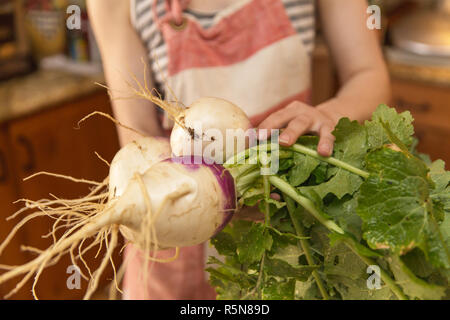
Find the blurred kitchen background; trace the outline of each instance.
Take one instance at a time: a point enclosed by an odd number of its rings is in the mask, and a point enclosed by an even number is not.
[[[119,147],[114,125],[105,118],[90,119],[76,129],[79,120],[93,111],[111,113],[109,98],[105,90],[94,83],[103,81],[100,57],[89,23],[84,0],[0,0],[0,242],[20,219],[4,220],[22,206],[12,202],[23,198],[36,200],[49,197],[49,191],[60,197],[72,198],[86,194],[86,186],[56,178],[40,177],[26,181],[22,180],[34,172],[47,171],[98,181],[107,176],[108,168],[94,153],[95,151],[109,162]],[[450,0],[379,0],[370,2],[382,8],[382,29],[378,31],[392,79],[393,100],[388,103],[400,110],[410,110],[414,117],[419,150],[429,154],[433,160],[441,158],[450,164]],[[25,244],[43,248],[51,244],[51,238],[40,238],[49,232],[53,222],[48,219],[38,219],[23,227],[0,258],[0,264],[21,264],[33,257],[35,253],[20,249]],[[316,48],[313,55],[313,105],[332,97],[339,85],[327,48],[320,35],[320,22],[317,27]],[[82,297],[88,281],[82,280],[82,290],[69,290],[66,285],[66,267],[71,264],[68,258],[44,271],[36,290],[41,299],[77,299]],[[77,4],[81,10],[82,23],[81,30],[69,30],[66,26],[67,6]],[[30,283],[11,298],[18,299],[31,299]],[[112,277],[111,271],[103,281],[103,287],[98,294],[99,299],[105,297],[106,285]],[[0,286],[0,297],[13,289],[15,282]],[[85,257],[88,264],[96,264],[95,250]]]

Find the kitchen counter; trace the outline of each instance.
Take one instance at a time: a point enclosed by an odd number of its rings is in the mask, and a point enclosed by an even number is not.
[[[420,56],[402,51],[403,50],[387,47],[385,49],[385,55],[390,74],[396,78],[427,83],[431,85],[450,87],[450,59],[442,57],[432,57]]]
[[[31,74],[25,76],[12,79],[4,82],[0,82],[0,123],[26,115],[38,112],[46,108],[52,107],[88,94],[97,90],[106,90],[95,84],[95,82],[103,82],[104,78],[102,74],[93,76],[79,75],[65,71],[51,70],[39,70]]]

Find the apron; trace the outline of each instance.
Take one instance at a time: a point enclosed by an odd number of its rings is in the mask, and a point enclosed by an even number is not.
[[[243,0],[218,13],[215,17],[215,22],[210,28],[204,29],[182,11],[187,7],[188,1],[166,1],[166,15],[159,19],[155,13],[155,21],[167,45],[168,67],[167,83],[175,94],[178,100],[187,106],[202,96],[214,96],[226,99],[241,107],[248,115],[255,127],[271,113],[296,100],[309,103],[311,90],[310,56],[288,17],[281,0]],[[211,253],[207,244],[181,248],[178,259],[169,263],[150,263],[149,280],[147,284],[142,285],[142,255],[130,244],[125,251],[125,259],[129,259],[124,279],[124,299],[215,299],[215,292],[208,282],[207,276],[204,270],[206,257]],[[173,257],[175,249],[157,252],[157,257],[162,259]],[[155,10],[156,0],[152,9]]]

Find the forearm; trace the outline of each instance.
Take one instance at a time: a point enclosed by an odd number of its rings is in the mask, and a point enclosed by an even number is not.
[[[124,125],[135,130],[133,131],[121,126],[117,126],[119,141],[122,146],[140,137],[141,135],[134,131],[137,131],[147,136],[161,136],[163,133],[157,116],[156,107],[150,102],[138,97],[134,99],[120,99],[121,95],[118,92],[122,91],[129,92],[125,95],[132,96],[130,88],[122,88],[122,90],[115,92],[111,92],[111,100],[114,117]],[[117,84],[118,80],[114,78],[108,81],[108,75],[106,72],[105,76],[108,84],[116,84],[115,88],[123,86],[121,84]],[[125,84],[125,79],[121,81]]]
[[[118,126],[117,125],[117,129],[120,145],[124,145],[142,136],[141,133],[146,136],[162,136],[163,133],[158,123],[154,123],[150,117],[146,123],[138,123],[133,119],[127,120],[126,113],[123,117],[118,111],[114,111],[114,116],[123,124],[139,132],[138,133],[129,129]],[[149,107],[154,107],[150,105]]]
[[[333,117],[336,122],[339,118],[346,117],[361,122],[370,118],[373,112],[379,104],[385,103],[389,103],[391,97],[389,76],[384,65],[381,65],[377,68],[364,70],[357,73],[346,81],[340,89],[335,97],[317,106],[318,109],[323,111]]]
[[[141,63],[142,58],[148,66],[147,52],[140,40],[129,19],[129,2],[122,0],[87,0],[88,11],[92,25],[99,47],[102,59],[106,82],[110,93],[114,116],[120,123],[146,135],[153,136],[163,135],[157,116],[156,108],[151,102],[134,95],[133,87],[138,89],[138,85],[135,80],[144,86],[152,87],[150,70]],[[137,138],[139,134],[118,125],[118,132],[121,146]]]
[[[132,74],[143,86],[145,80],[150,89],[153,84],[147,79],[152,79],[148,67],[144,78],[144,67],[140,60],[147,54],[136,43],[133,51],[125,49],[113,51],[108,50],[107,54],[103,55],[103,61],[106,81],[110,91],[111,101],[115,118],[123,124],[149,136],[158,136],[162,135],[162,131],[157,114],[156,106],[149,101],[135,95],[130,85],[137,89],[139,88],[132,78]],[[118,126],[119,142],[123,145],[139,137],[139,134],[123,127]],[[127,61],[124,65],[120,65],[119,61]],[[130,39],[136,36],[130,33]],[[144,60],[148,66],[149,60]]]
[[[360,0],[344,1],[346,4],[333,0],[318,0],[324,36],[329,46],[333,60],[336,66],[341,86],[339,91],[335,98],[317,107],[335,118],[344,116],[354,120],[363,121],[369,118],[371,114],[379,104],[390,102],[390,86],[389,77],[376,31],[368,29],[366,23],[367,16],[366,12],[368,4],[367,0]]]

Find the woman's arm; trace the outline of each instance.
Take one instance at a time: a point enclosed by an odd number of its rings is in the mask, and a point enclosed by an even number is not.
[[[162,131],[158,121],[155,107],[148,101],[139,98],[122,100],[114,100],[120,97],[131,96],[131,90],[124,80],[130,81],[130,74],[134,74],[140,82],[144,83],[144,69],[141,61],[143,57],[148,65],[147,53],[136,32],[131,24],[129,11],[130,7],[128,0],[88,0],[87,3],[89,15],[102,57],[103,66],[107,84],[112,93],[112,104],[115,117],[124,124],[149,135],[161,135]],[[123,128],[118,128],[119,140],[122,145],[136,138],[137,134]],[[151,78],[148,72],[146,77],[149,82]],[[152,83],[148,83],[148,87],[152,89]]]
[[[336,66],[341,84],[341,88],[334,98],[323,103],[314,108],[300,102],[294,102],[283,109],[272,114],[260,124],[259,128],[265,129],[286,128],[280,136],[280,143],[286,145],[293,145],[300,135],[310,132],[320,135],[318,151],[323,156],[330,156],[333,149],[334,137],[331,132],[341,117],[348,117],[354,120],[363,121],[369,118],[371,114],[379,104],[388,102],[390,98],[390,86],[389,77],[375,31],[369,30],[366,26],[366,10],[368,5],[366,0],[337,1],[333,0],[318,0],[324,34],[330,48],[331,54]]]
[[[366,25],[366,12],[368,5],[366,0],[358,0],[346,1],[344,5],[338,1],[328,0],[318,0],[324,35],[329,46],[337,69],[340,81],[342,85],[336,97],[318,106],[318,110],[334,110],[352,119],[360,121],[366,120],[380,103],[387,103],[390,98],[390,79],[383,58],[376,31],[368,29]]]

